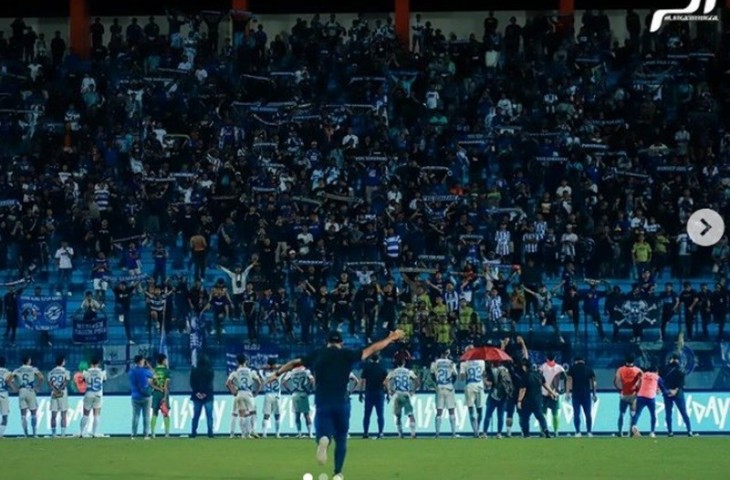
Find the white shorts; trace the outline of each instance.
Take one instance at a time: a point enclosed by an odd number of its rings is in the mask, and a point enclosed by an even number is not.
[[[102,406],[102,396],[98,393],[88,393],[84,395],[83,404],[83,409],[87,411],[94,409],[100,409]]]
[[[272,415],[276,416],[280,415],[280,406],[279,397],[276,395],[265,395],[264,401],[263,412],[266,417]]]
[[[438,387],[436,394],[436,408],[439,410],[447,409],[451,410],[456,408],[455,393],[453,389],[445,388]]]
[[[234,406],[236,411],[240,412],[242,411],[246,413],[250,412],[255,411],[255,403],[254,398],[251,392],[243,391],[239,391],[235,397]]]
[[[483,395],[484,391],[480,384],[468,384],[465,389],[466,406],[470,408],[474,407],[481,408],[483,401]]]
[[[93,279],[93,289],[96,290],[101,290],[106,291],[108,287],[108,282],[105,280],[100,278],[97,278]]]
[[[25,388],[20,390],[19,395],[19,406],[21,410],[37,410],[38,406],[37,403],[37,399],[35,390]]]
[[[69,408],[68,398],[67,394],[57,398],[50,398],[50,412],[66,412]]]
[[[0,416],[8,416],[9,414],[9,398],[6,396],[0,396]]]

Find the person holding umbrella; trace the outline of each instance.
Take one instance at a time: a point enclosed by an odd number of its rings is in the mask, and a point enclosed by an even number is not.
[[[461,376],[466,382],[465,393],[468,410],[475,437],[479,437],[479,428],[482,422],[482,399],[485,381],[490,385],[494,383],[491,379],[494,375],[486,369],[486,362],[497,363],[511,361],[510,357],[501,349],[487,346],[475,348],[470,345],[461,358]],[[496,399],[492,403],[493,408],[491,412],[486,412],[489,419],[497,406]],[[489,424],[489,420],[485,419],[485,437]],[[498,412],[500,419],[498,423],[501,431],[501,417],[503,412]],[[477,415],[474,414],[475,407]],[[494,393],[499,396],[496,390]]]

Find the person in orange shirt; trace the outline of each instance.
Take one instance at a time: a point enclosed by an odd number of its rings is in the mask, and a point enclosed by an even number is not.
[[[633,355],[628,355],[623,366],[617,369],[614,379],[614,385],[620,393],[620,398],[618,424],[618,437],[623,436],[623,421],[626,410],[630,408],[632,416],[636,409],[636,394],[643,371],[634,365],[634,359]]]
[[[648,368],[639,379],[638,394],[636,402],[636,411],[632,417],[631,430],[634,437],[641,437],[637,424],[644,407],[648,408],[650,415],[650,436],[655,438],[656,418],[656,397],[659,390],[666,394],[668,393],[665,388],[662,381],[657,372],[657,368],[653,366]]]

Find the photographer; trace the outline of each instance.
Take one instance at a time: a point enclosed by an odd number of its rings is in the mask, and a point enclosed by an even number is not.
[[[132,423],[132,439],[136,438],[137,434],[140,415],[142,415],[143,421],[142,431],[144,439],[149,439],[149,427],[152,389],[153,375],[153,371],[148,361],[141,355],[135,355],[134,360],[135,366],[129,372],[128,376],[130,383],[132,410],[133,410]]]
[[[92,291],[86,291],[84,299],[80,305],[80,309],[82,310],[84,322],[92,322],[97,317],[97,313],[103,309],[104,305],[92,297]]]

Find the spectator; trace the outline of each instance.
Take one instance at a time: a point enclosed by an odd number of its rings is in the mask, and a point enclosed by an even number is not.
[[[592,413],[592,403],[597,402],[597,395],[596,391],[597,385],[595,374],[591,367],[587,366],[583,356],[576,356],[573,364],[567,372],[566,400],[572,401],[573,411],[573,419],[576,437],[581,437],[581,410],[585,419],[587,436],[592,437],[592,428],[593,424]]]
[[[58,263],[59,278],[56,295],[60,295],[63,290],[70,296],[72,295],[71,289],[71,285],[73,266],[74,249],[70,247],[67,241],[62,241],[61,246],[55,253],[54,257]]]

